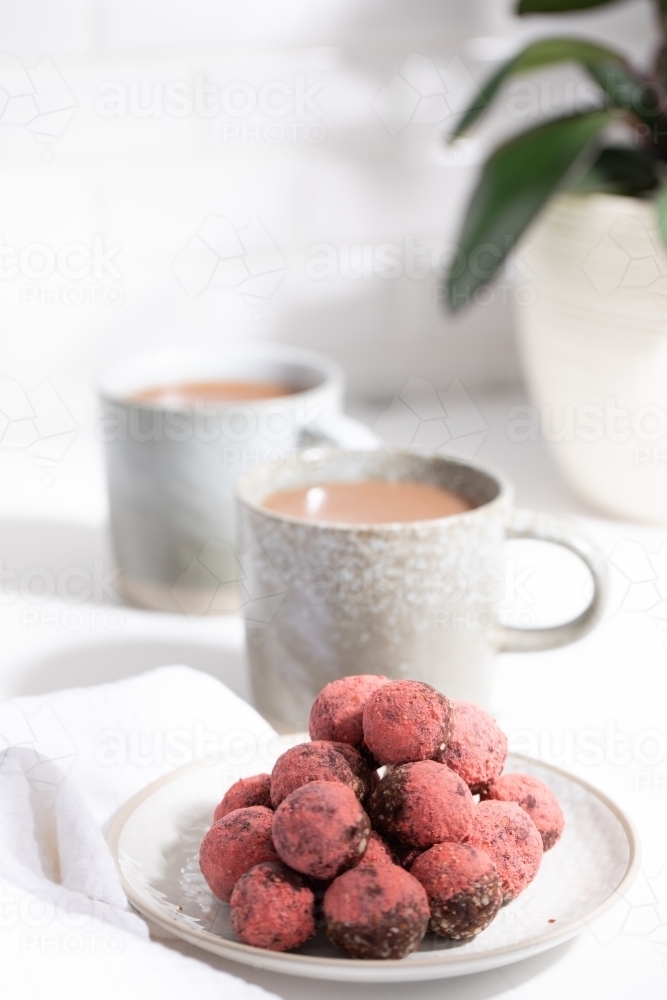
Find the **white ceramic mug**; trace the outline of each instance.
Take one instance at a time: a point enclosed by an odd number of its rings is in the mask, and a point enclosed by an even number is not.
[[[120,575],[119,586],[126,599],[152,609],[199,614],[234,610],[239,567],[233,552],[236,540],[235,482],[240,474],[257,465],[285,460],[303,445],[321,441],[346,447],[373,447],[376,441],[371,431],[342,413],[344,378],[341,368],[332,360],[311,352],[269,343],[255,343],[206,347],[174,346],[124,359],[105,374],[101,386],[100,434],[105,445],[112,539]],[[280,383],[291,388],[291,393],[270,399],[217,404],[197,400],[194,406],[157,401],[131,401],[136,393],[165,386],[226,380]]]
[[[314,695],[329,681],[347,674],[376,673],[395,678],[409,677],[426,681],[450,696],[493,707],[493,662],[497,652],[548,649],[576,641],[597,622],[606,590],[604,557],[572,525],[557,518],[513,509],[513,489],[504,476],[484,466],[456,458],[405,453],[328,451],[314,448],[294,461],[250,471],[238,483],[247,591],[254,597],[245,607],[247,647],[256,702],[261,713],[280,729],[305,729]],[[442,485],[462,495],[474,505],[466,512],[437,519],[391,524],[331,524],[295,518],[264,507],[263,500],[273,492],[331,482],[352,482],[371,479],[416,480]],[[579,555],[593,576],[593,596],[586,610],[574,621],[551,628],[524,629],[504,626],[498,619],[499,596],[505,591],[504,540],[517,537],[538,539],[562,545]]]

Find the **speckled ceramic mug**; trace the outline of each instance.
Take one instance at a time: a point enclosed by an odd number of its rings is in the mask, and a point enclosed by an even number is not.
[[[273,343],[229,342],[213,345],[174,345],[120,360],[105,374],[100,387],[101,402],[99,434],[105,445],[111,531],[119,572],[118,588],[129,601],[155,610],[195,615],[224,613],[236,609],[238,569],[233,547],[237,536],[235,482],[246,469],[281,459],[316,441],[359,449],[377,445],[372,431],[343,413],[344,375],[336,362],[315,353]],[[224,402],[136,400],[136,392],[175,384],[218,380],[276,382],[290,388],[288,393],[272,398]]]
[[[349,674],[374,673],[425,680],[448,695],[493,707],[493,661],[497,652],[547,649],[573,642],[590,630],[599,618],[606,590],[604,558],[570,523],[553,517],[513,509],[513,489],[501,473],[462,459],[408,453],[364,452],[312,449],[276,467],[260,467],[241,478],[238,487],[242,531],[241,548],[249,598],[245,610],[248,657],[258,709],[279,729],[306,729],[310,707],[317,692],[331,680]],[[473,504],[470,511],[437,519],[389,524],[331,524],[299,519],[265,508],[262,501],[273,492],[332,482],[352,482],[370,479],[426,481],[452,489]],[[593,596],[586,610],[572,622],[549,628],[523,629],[501,624],[498,615],[500,598],[505,588],[503,545],[507,538],[533,538],[565,546],[583,559],[593,578]]]

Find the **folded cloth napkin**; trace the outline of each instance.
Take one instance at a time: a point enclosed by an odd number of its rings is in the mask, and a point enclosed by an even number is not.
[[[0,702],[0,979],[3,995],[14,1000],[75,1000],[79,997],[174,1000],[192,996],[200,1000],[259,1000],[272,994],[149,939],[147,923],[129,908],[103,833],[120,805],[146,785],[184,763],[208,755],[230,740],[230,734],[242,734],[265,745],[277,736],[264,719],[226,687],[209,676],[182,666],[162,668],[118,683]]]

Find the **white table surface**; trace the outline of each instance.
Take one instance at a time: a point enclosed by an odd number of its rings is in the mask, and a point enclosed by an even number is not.
[[[503,468],[516,484],[518,505],[564,513],[577,518],[610,557],[613,589],[605,619],[592,634],[577,645],[545,653],[499,656],[497,676],[497,715],[517,750],[529,750],[593,782],[628,811],[640,831],[644,853],[643,872],[629,893],[609,914],[574,940],[541,956],[496,971],[440,982],[356,987],[294,979],[238,967],[176,943],[170,945],[263,986],[287,1000],[339,1000],[343,992],[355,1000],[428,1000],[445,995],[455,1000],[503,997],[530,1000],[661,998],[667,995],[667,529],[616,522],[592,516],[566,491],[541,443],[511,443],[505,432],[508,410],[517,400],[506,395],[475,397],[490,431],[475,456]],[[0,451],[0,557],[2,561],[0,698],[104,682],[168,663],[180,662],[214,674],[243,696],[249,696],[240,623],[236,618],[187,618],[139,611],[104,597],[101,583],[113,566],[106,542],[104,485],[101,460],[92,430],[81,429],[65,457],[53,468],[39,466],[22,450]],[[586,575],[567,555],[530,543],[514,543],[511,558],[528,571],[529,611],[538,625],[571,617],[585,601]],[[58,598],[57,583],[73,568],[89,573],[99,592],[80,604]],[[43,600],[27,590],[39,588],[40,579],[57,591]],[[371,422],[375,413],[368,407],[358,413]]]

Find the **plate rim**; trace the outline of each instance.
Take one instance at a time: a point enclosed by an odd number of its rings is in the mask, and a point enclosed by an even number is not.
[[[119,857],[119,844],[123,829],[136,810],[161,788],[179,779],[189,771],[214,764],[215,758],[202,758],[174,770],[147,785],[124,803],[113,817],[106,838],[125,893],[133,907],[163,929],[210,953],[256,968],[300,977],[359,982],[416,981],[422,979],[445,978],[488,970],[528,958],[566,942],[598,918],[620,899],[638,875],[642,859],[641,841],[635,824],[624,810],[609,796],[584,779],[553,764],[518,753],[509,753],[508,759],[538,765],[579,785],[607,806],[621,824],[628,841],[629,855],[626,869],[620,881],[591,913],[570,921],[557,931],[553,928],[544,932],[528,944],[503,946],[479,955],[458,955],[446,952],[448,959],[443,961],[443,952],[422,953],[410,962],[400,959],[360,961],[343,957],[328,958],[270,951],[223,938],[205,930],[192,930],[181,925],[176,918],[169,918],[149,900],[139,895],[125,877]]]

